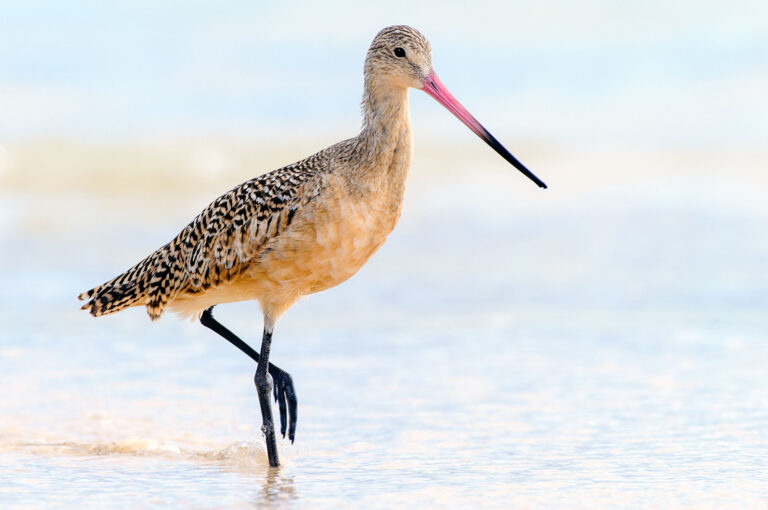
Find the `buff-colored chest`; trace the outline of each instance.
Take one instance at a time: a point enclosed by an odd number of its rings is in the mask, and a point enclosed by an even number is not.
[[[321,291],[340,284],[356,273],[385,241],[397,223],[402,208],[405,180],[410,162],[410,150],[398,150],[388,159],[384,168],[377,168],[377,173],[358,177],[341,172],[325,175],[321,194],[317,198],[305,206],[292,225],[272,243],[256,264],[252,264],[249,275],[262,304],[282,308],[282,303],[290,304],[300,296]]]

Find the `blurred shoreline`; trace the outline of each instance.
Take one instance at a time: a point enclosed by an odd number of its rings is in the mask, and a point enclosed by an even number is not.
[[[43,138],[20,142],[0,143],[0,190],[20,192],[94,192],[120,196],[129,190],[150,194],[172,190],[191,192],[202,187],[204,192],[212,195],[211,187],[219,187],[221,192],[248,179],[299,160],[333,143],[328,139],[292,137],[288,138],[232,139],[193,139],[130,141],[87,141],[63,138]],[[659,179],[672,182],[706,180],[732,182],[745,186],[764,186],[768,181],[768,145],[659,148],[581,148],[562,146],[555,143],[511,140],[505,144],[537,174],[541,174],[553,189],[567,189],[573,192],[599,185],[621,185]],[[517,174],[481,142],[467,133],[466,140],[416,139],[409,184],[437,183],[473,176],[473,172]]]

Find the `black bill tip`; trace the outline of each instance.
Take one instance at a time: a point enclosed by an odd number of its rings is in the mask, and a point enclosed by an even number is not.
[[[492,135],[488,131],[484,129],[484,135],[480,137],[492,148],[507,161],[527,177],[543,189],[547,189],[549,187],[545,183],[529,170],[516,158]]]

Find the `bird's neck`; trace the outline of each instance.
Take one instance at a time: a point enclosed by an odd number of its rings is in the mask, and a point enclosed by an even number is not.
[[[377,213],[374,215],[381,220],[380,227],[385,236],[394,228],[401,211],[408,171],[410,166],[412,146],[408,96],[408,89],[404,87],[396,87],[386,83],[371,83],[366,75],[365,90],[362,103],[363,119],[363,128],[354,145],[356,154],[355,164],[349,167],[352,186],[356,193],[359,201]]]
[[[359,139],[367,153],[377,158],[382,157],[390,157],[396,151],[400,149],[406,149],[410,151],[410,143],[411,133],[408,96],[408,89],[385,82],[377,82],[366,77],[365,88],[362,102],[363,126]]]

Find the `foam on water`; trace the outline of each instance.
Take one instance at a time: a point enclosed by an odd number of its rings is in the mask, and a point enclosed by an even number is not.
[[[0,435],[5,439],[0,449],[0,453],[22,453],[46,456],[95,456],[128,455],[144,457],[155,457],[188,461],[210,461],[222,465],[230,465],[245,468],[263,468],[263,458],[266,454],[264,444],[251,441],[239,441],[218,449],[208,450],[197,450],[153,438],[130,436],[120,440],[110,441],[78,442],[71,441],[59,442],[48,442],[43,438],[38,436],[38,442],[28,442],[36,436],[27,431],[11,430],[2,430]],[[15,441],[13,437],[23,435],[27,442]]]

